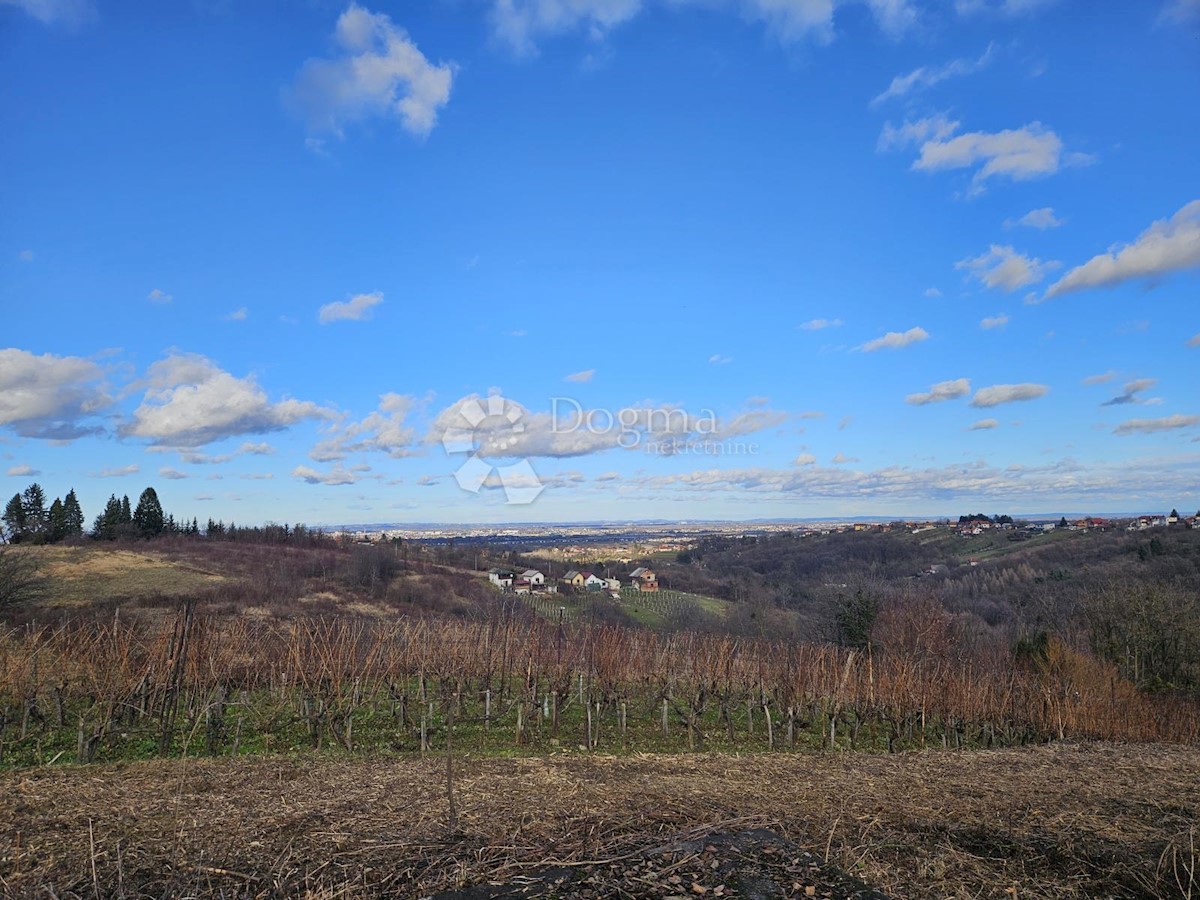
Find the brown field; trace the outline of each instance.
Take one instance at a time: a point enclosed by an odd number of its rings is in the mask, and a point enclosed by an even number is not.
[[[169,558],[159,552],[93,547],[43,546],[23,551],[35,555],[40,569],[47,577],[48,594],[45,599],[47,606],[81,606],[118,597],[136,598],[154,595],[183,596],[221,583],[224,579],[219,573],[192,565],[183,560]]]
[[[444,758],[332,760],[327,757],[178,760],[9,772],[0,777],[0,885],[10,896],[417,896],[491,879],[513,882],[548,866],[586,867],[601,889],[558,892],[551,896],[661,897],[680,893],[661,872],[622,874],[620,863],[681,833],[769,827],[894,897],[1011,898],[1182,897],[1199,896],[1200,749],[1161,745],[1061,744],[1023,749],[895,754],[586,756],[457,760],[458,829],[448,832]],[[697,877],[684,880],[683,894],[737,896]]]

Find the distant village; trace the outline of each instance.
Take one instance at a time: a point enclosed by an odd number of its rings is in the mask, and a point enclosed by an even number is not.
[[[576,593],[604,592],[617,597],[623,586],[621,579],[598,575],[589,571],[569,570],[558,581],[547,581],[545,574],[539,570],[529,569],[520,572],[499,567],[488,570],[489,581],[502,590],[519,595],[541,593],[553,594],[560,591]],[[659,584],[656,574],[647,567],[637,567],[628,574],[628,587],[643,592],[658,592]]]

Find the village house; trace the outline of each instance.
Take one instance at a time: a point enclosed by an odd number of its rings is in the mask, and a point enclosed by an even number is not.
[[[658,591],[659,585],[656,574],[651,570],[645,567],[638,567],[630,573],[631,586],[641,591],[650,592]]]
[[[576,570],[570,570],[566,572],[561,580],[563,585],[569,589],[578,590],[583,589],[586,577],[583,573]]]
[[[508,589],[513,587],[514,575],[512,571],[500,568],[491,568],[488,573],[488,577],[490,582],[503,589]]]
[[[606,589],[606,583],[605,579],[590,572],[584,574],[584,589],[588,591],[599,591]]]
[[[530,586],[536,589],[545,584],[545,577],[543,573],[537,570],[530,569],[521,573],[521,578],[529,582]]]

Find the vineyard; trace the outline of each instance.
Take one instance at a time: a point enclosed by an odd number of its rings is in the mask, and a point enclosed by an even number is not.
[[[482,752],[752,750],[764,751],[992,747],[1070,739],[1200,742],[1200,716],[1194,703],[1139,693],[1113,669],[1054,640],[1021,660],[1006,651],[965,650],[948,625],[922,609],[891,625],[895,639],[869,652],[692,633],[673,634],[497,615],[485,621],[300,618],[287,621],[202,616],[188,603],[167,623],[68,621],[61,625],[12,628],[0,633],[0,765],[9,766],[177,755],[222,755],[310,750],[356,753],[424,753],[455,746]]]

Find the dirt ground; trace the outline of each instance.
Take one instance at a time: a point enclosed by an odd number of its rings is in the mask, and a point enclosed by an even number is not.
[[[456,824],[449,828],[444,757],[348,760],[318,756],[191,760],[30,769],[0,774],[0,888],[9,896],[420,896],[457,889],[460,897],[538,896],[559,897],[866,897],[849,875],[894,898],[1200,897],[1200,748],[1088,744],[959,753],[793,755],[789,754],[457,759],[455,767]]]

